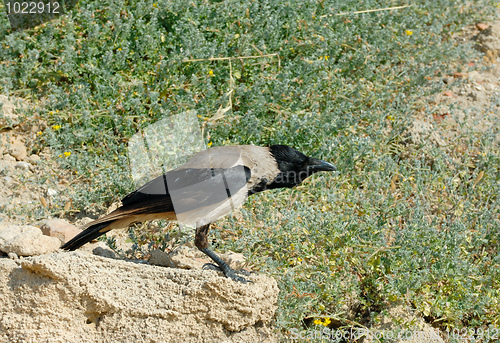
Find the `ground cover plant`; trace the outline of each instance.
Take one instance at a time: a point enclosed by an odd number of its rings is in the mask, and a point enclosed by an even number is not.
[[[25,122],[44,121],[48,124],[31,148],[34,153],[48,147],[59,163],[77,178],[71,206],[78,209],[96,208],[101,211],[132,189],[126,153],[127,140],[138,130],[166,116],[188,110],[196,111],[208,145],[247,144],[289,144],[313,156],[330,159],[340,171],[336,176],[318,175],[298,188],[283,192],[271,191],[252,198],[239,215],[219,222],[215,235],[218,248],[245,252],[259,271],[278,278],[281,291],[276,327],[286,338],[292,328],[337,327],[371,327],[390,306],[408,305],[441,331],[468,328],[485,330],[500,326],[499,169],[498,124],[482,134],[470,127],[445,147],[412,140],[407,132],[415,114],[433,115],[424,98],[442,90],[435,78],[478,67],[467,63],[481,55],[468,44],[458,44],[452,36],[464,26],[492,18],[495,8],[491,1],[414,1],[406,8],[357,14],[351,12],[407,4],[376,1],[81,1],[68,15],[30,30],[10,32],[5,17],[0,17],[0,86],[2,93],[23,97],[33,104],[25,114]],[[32,209],[35,217],[46,215],[43,205]],[[136,243],[146,239],[138,232],[134,233]],[[248,59],[223,59],[242,56],[256,56]],[[65,206],[61,203],[53,206],[53,212]],[[149,234],[159,241],[163,235]]]

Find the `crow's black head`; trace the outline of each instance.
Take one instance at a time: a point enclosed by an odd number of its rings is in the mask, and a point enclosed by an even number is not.
[[[320,171],[336,171],[336,167],[328,162],[307,156],[295,149],[284,145],[272,145],[270,148],[271,153],[276,161],[280,172],[276,177],[274,181],[268,188],[294,187],[313,174]]]

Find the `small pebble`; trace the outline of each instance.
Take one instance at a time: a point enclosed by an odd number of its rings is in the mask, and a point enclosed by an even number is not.
[[[9,162],[14,162],[16,161],[15,157],[14,157],[9,154],[4,154],[6,155],[3,155],[2,159]]]
[[[58,192],[54,189],[50,188],[48,188],[47,192],[48,196],[53,196],[57,195]]]
[[[15,164],[15,168],[24,169],[24,170],[28,170],[30,165],[29,163],[22,161],[20,161]]]
[[[41,159],[40,156],[36,155],[37,154],[33,154],[29,157],[29,161],[34,164]]]
[[[477,23],[476,26],[477,29],[481,31],[483,31],[489,28],[489,25],[482,23]]]

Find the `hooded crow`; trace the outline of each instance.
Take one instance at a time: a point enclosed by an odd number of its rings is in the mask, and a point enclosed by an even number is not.
[[[210,224],[243,205],[248,196],[269,189],[294,187],[313,174],[320,171],[335,171],[336,167],[328,162],[307,156],[292,147],[281,145],[273,145],[269,147],[263,147],[247,145],[236,145],[210,148],[194,155],[185,164],[158,177],[123,198],[121,207],[85,226],[82,232],[61,247],[66,250],[74,250],[113,229],[126,227],[133,223],[156,219],[177,220],[180,224],[196,226],[195,241],[196,247],[212,259],[217,264],[207,264],[207,268],[216,268],[223,271],[224,275],[236,281],[247,283],[246,279],[238,274],[246,273],[233,270],[209,248],[207,236]]]

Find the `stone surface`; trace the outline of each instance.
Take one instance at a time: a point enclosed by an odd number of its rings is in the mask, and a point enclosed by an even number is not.
[[[22,161],[20,161],[15,164],[15,168],[17,168],[27,170],[29,169],[30,165],[29,163]]]
[[[61,243],[59,239],[42,235],[42,231],[36,227],[28,225],[21,226],[11,225],[0,227],[0,250],[6,253],[14,253],[19,256],[30,256],[43,254],[55,251],[60,247]]]
[[[243,269],[251,270],[249,269],[247,265],[246,261],[243,254],[239,253],[236,253],[232,251],[228,251],[220,255],[221,259],[222,259],[232,268],[236,270]]]
[[[75,226],[61,219],[48,219],[43,221],[42,225],[40,228],[43,234],[47,236],[59,238],[62,243],[66,243],[82,231]]]
[[[486,24],[482,23],[477,23],[476,26],[477,29],[481,31],[483,31],[489,28],[490,26]]]
[[[27,151],[26,147],[23,142],[18,139],[14,138],[13,138],[9,141],[8,141],[6,145],[7,149],[6,148],[7,153],[14,157],[16,160],[20,161],[26,158],[27,156]]]
[[[19,106],[21,100],[6,96],[0,94],[0,127],[12,124],[15,125],[19,122],[17,113],[15,108]]]
[[[203,253],[194,247],[181,246],[168,253],[166,253],[158,249],[152,250],[149,263],[154,265],[185,269],[195,269],[202,270],[204,265],[207,263],[213,263],[212,260]],[[246,262],[243,254],[242,254],[229,251],[225,253],[218,253],[218,256],[228,264],[232,268],[237,270],[242,269],[250,269],[246,266]]]
[[[181,270],[110,259],[79,252],[58,252],[52,254],[25,258],[18,260],[0,258],[0,342],[158,342],[275,342],[271,325],[276,308],[278,289],[275,279],[260,275],[251,275],[252,284],[239,284],[213,271]]]
[[[491,54],[491,57],[496,57],[500,48],[500,22],[495,22],[490,26],[486,27],[476,36],[474,38],[478,45],[477,46],[479,50],[486,54]],[[487,52],[490,51],[490,53]]]
[[[160,250],[156,249],[152,251],[149,261],[152,265],[165,266],[174,268],[189,269],[196,269],[201,270],[203,267],[203,265],[209,262],[209,258],[200,251],[194,248],[190,248],[186,246],[181,246],[169,253],[166,253]]]

